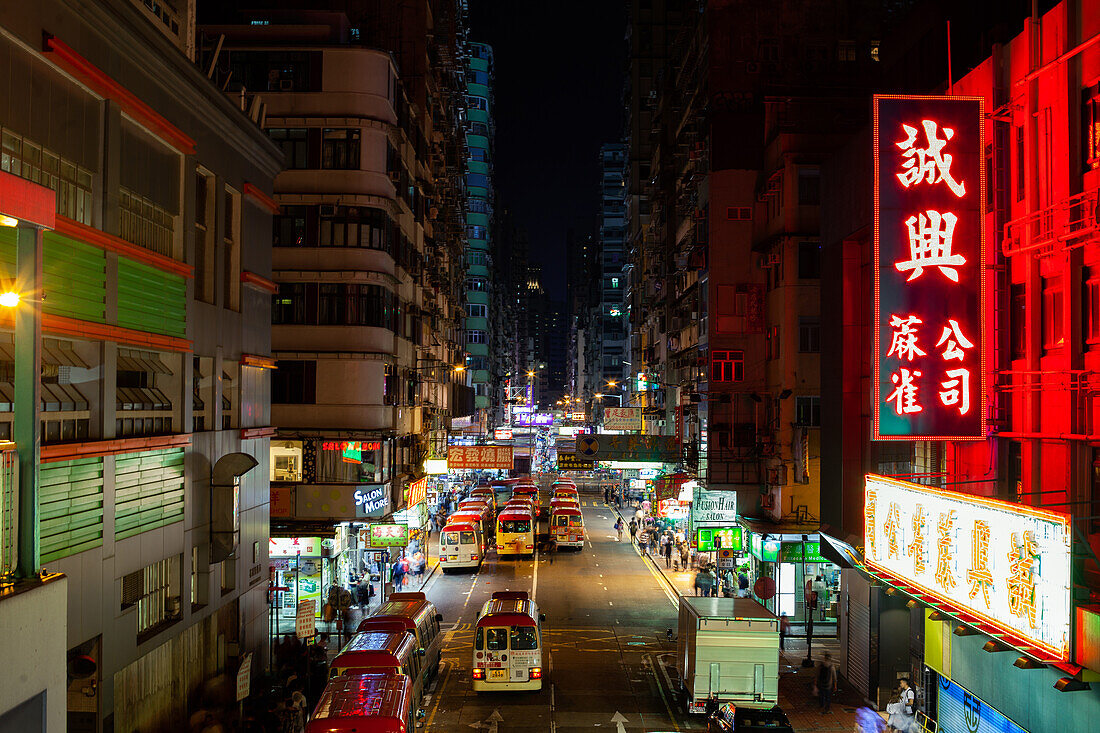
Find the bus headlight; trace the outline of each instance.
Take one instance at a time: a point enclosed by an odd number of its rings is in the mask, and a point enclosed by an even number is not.
[[[472,668],[472,679],[476,680],[480,680],[484,679],[484,669],[480,668]]]
[[[541,667],[530,667],[529,670],[529,679],[541,679],[542,675]]]

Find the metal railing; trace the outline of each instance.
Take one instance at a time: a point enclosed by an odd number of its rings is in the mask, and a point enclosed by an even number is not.
[[[14,442],[0,441],[0,584],[8,583],[14,577],[18,560],[18,506],[19,502],[18,481],[18,464],[16,446]]]
[[[1091,190],[1061,200],[1047,207],[1009,222],[1004,226],[1003,252],[1006,257],[1031,252],[1041,257],[1081,246],[1095,237],[1100,226],[1098,219],[1098,190]]]

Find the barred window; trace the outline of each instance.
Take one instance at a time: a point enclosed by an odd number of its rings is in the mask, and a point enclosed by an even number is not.
[[[156,205],[152,201],[124,188],[120,187],[120,206],[121,210],[120,233],[122,238],[134,244],[166,256],[172,256],[173,242],[174,217],[166,210]]]
[[[121,607],[122,611],[135,606],[137,610],[136,630],[139,638],[148,632],[154,632],[164,625],[181,619],[180,593],[181,589],[181,555],[175,555],[147,566],[122,578]]]

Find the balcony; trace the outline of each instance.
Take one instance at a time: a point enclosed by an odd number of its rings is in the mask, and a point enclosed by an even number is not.
[[[1031,253],[1039,257],[1045,257],[1082,246],[1094,238],[1100,224],[1097,220],[1097,208],[1098,190],[1091,190],[1064,199],[1052,205],[1009,222],[1005,225],[1002,249],[1006,257],[1027,253]]]

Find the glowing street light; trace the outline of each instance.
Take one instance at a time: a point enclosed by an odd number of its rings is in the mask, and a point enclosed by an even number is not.
[[[17,307],[20,302],[20,294],[13,291],[8,291],[0,294],[0,306],[11,308]]]

